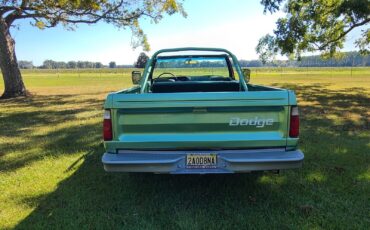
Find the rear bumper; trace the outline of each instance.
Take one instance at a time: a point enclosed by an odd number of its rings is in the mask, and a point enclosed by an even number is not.
[[[220,173],[231,173],[244,172],[301,168],[304,157],[304,154],[299,150],[287,151],[284,149],[256,149],[254,150],[232,150],[210,151],[147,151],[123,150],[118,153],[104,153],[102,160],[104,168],[107,172],[145,172],[160,173],[183,174],[197,174]],[[186,155],[190,153],[216,153],[218,159],[216,168],[208,169],[192,169],[186,168]]]

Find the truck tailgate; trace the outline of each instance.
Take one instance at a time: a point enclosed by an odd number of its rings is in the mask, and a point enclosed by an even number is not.
[[[287,90],[275,90],[277,91],[247,92],[188,93],[160,94],[114,94],[111,100],[114,139],[106,146],[108,151],[114,151],[122,149],[222,149],[286,147],[289,110],[289,96]]]

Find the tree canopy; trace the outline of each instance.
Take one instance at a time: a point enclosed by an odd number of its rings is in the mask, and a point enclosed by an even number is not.
[[[354,42],[356,46],[362,54],[368,54],[370,49],[369,47],[370,41],[370,28],[365,26],[370,24],[370,4],[368,0],[317,0],[313,1],[301,0],[261,0],[261,4],[264,6],[264,13],[274,13],[282,9],[287,15],[283,18],[279,18],[276,23],[276,28],[272,35],[268,34],[261,38],[256,49],[260,56],[261,60],[265,61],[271,58],[278,53],[299,59],[302,53],[307,52],[319,51],[325,57],[334,57],[343,46],[347,35],[356,28],[364,28],[360,37]]]
[[[109,68],[116,68],[117,64],[116,66],[116,62],[112,61],[110,62],[109,63]]]
[[[179,11],[183,16],[187,16],[180,2],[176,0],[136,0],[134,1],[122,0],[56,0],[52,1],[48,0],[2,0],[0,7],[0,14],[8,25],[12,25],[14,21],[27,18],[32,20],[31,24],[41,29],[54,27],[60,24],[68,29],[75,30],[77,24],[93,24],[101,21],[112,24],[117,27],[122,28],[130,27],[135,38],[133,41],[133,46],[143,46],[144,50],[149,50],[150,48],[147,38],[144,32],[141,28],[138,19],[142,17],[147,17],[157,24],[162,18],[164,13],[171,15]]]
[[[134,64],[135,67],[138,68],[144,68],[146,64],[149,59],[149,57],[143,52],[141,52],[140,55],[139,55],[137,60]]]
[[[63,25],[66,29],[76,29],[77,24],[92,24],[100,22],[106,22],[120,28],[130,28],[133,34],[132,45],[135,47],[142,45],[144,50],[149,50],[150,48],[147,38],[139,23],[139,18],[145,17],[150,19],[156,23],[166,14],[180,13],[184,16],[186,16],[182,6],[181,0],[52,0],[0,0],[0,65],[4,80],[5,90],[1,98],[7,98],[26,95],[26,90],[17,61],[15,50],[15,43],[10,32],[10,27],[13,27],[18,20],[29,19],[32,25],[42,29]]]

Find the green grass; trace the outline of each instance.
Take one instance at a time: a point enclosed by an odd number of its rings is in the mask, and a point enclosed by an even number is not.
[[[0,101],[0,229],[51,229],[228,229],[367,229],[370,224],[370,95],[370,68],[354,69],[355,74],[350,75],[348,69],[301,69],[284,69],[282,74],[276,70],[260,69],[252,74],[252,83],[291,88],[297,92],[301,110],[301,136],[300,147],[306,155],[303,169],[284,171],[277,175],[266,173],[259,175],[247,174],[191,176],[116,174],[104,173],[100,159],[104,151],[101,138],[102,104],[106,93],[131,86],[129,70],[93,72],[86,71],[80,74],[70,71],[55,72],[49,71],[24,71],[24,80],[33,97]]]

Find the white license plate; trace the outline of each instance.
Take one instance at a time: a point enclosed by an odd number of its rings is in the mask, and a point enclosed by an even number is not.
[[[186,159],[186,167],[189,168],[216,168],[217,166],[217,154],[187,154]]]

